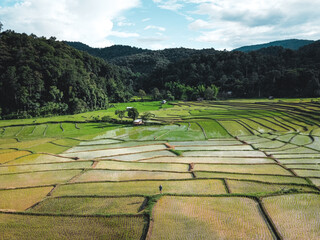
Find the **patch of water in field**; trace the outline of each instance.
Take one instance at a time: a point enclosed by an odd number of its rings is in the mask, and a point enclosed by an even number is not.
[[[266,157],[266,156],[263,152],[257,151],[192,151],[188,152],[184,152],[183,155],[184,156],[195,156],[193,157],[202,156],[223,157]]]
[[[196,145],[202,146],[206,146],[210,145],[214,146],[219,145],[217,146],[232,145],[239,145],[243,144],[239,141],[232,139],[228,140],[217,140],[199,141],[169,141],[170,145],[177,146],[198,146]]]
[[[81,159],[91,159],[105,157],[109,157],[117,155],[130,154],[151,151],[162,150],[166,149],[166,145],[150,145],[148,146],[141,146],[128,148],[114,149],[97,150],[93,151],[87,151],[81,152],[69,153],[61,154],[62,156],[69,157],[77,157]]]
[[[106,170],[92,170],[86,172],[82,175],[76,179],[76,182],[100,181],[115,181],[136,180],[140,180],[161,179],[185,179],[192,178],[192,175],[189,173],[177,173],[167,172],[145,171],[126,171]]]
[[[122,141],[110,139],[100,139],[98,140],[88,141],[82,142],[78,145],[82,146],[81,145],[87,146],[85,145],[94,145],[107,144],[118,143]]]
[[[109,157],[107,159],[121,160],[124,161],[137,161],[139,160],[152,158],[156,157],[160,157],[169,156],[169,157],[176,156],[175,154],[169,151],[165,150],[163,151],[157,151],[149,152],[134,154],[123,155],[119,156]]]
[[[270,163],[275,163],[275,161],[269,158],[229,158],[209,157],[156,157],[158,158],[154,158],[141,161],[144,162],[158,162],[179,163],[220,163],[225,164],[223,163],[238,164],[249,164]]]
[[[235,151],[252,150],[254,149],[249,145],[240,145],[238,146],[179,146],[174,148],[177,150],[216,150]]]

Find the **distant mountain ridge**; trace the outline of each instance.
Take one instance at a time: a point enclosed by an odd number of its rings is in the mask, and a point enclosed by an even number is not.
[[[305,40],[293,39],[289,39],[287,40],[275,41],[267,43],[254,45],[240,47],[233,50],[234,51],[248,52],[255,51],[259,50],[263,48],[274,47],[281,47],[293,50],[297,50],[301,47],[308,45],[314,42],[313,40]]]

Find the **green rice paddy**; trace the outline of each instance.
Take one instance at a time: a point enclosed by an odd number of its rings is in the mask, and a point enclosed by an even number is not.
[[[119,103],[106,110],[71,115],[32,119],[0,120],[0,231],[3,239],[23,239],[26,235],[30,239],[183,239],[272,239],[315,239],[319,234],[320,219],[318,215],[320,187],[320,121],[319,117],[320,105],[309,100],[261,100],[174,102],[162,105],[158,102]],[[118,120],[113,111],[126,109],[126,107],[137,107],[140,113],[151,112],[156,116],[143,126],[97,121],[105,115]]]

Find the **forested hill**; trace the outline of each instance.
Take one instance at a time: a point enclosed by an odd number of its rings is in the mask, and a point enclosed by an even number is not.
[[[293,50],[297,50],[301,47],[308,45],[314,42],[315,41],[309,40],[290,39],[289,40],[275,41],[268,43],[253,45],[249,46],[245,46],[232,50],[235,51],[239,51],[246,52],[255,51],[259,50],[263,48],[274,47],[281,47]]]
[[[303,47],[296,51],[285,49],[281,47],[272,47],[248,53],[236,51],[229,52],[225,51],[216,51],[215,53],[195,55],[191,57],[175,63],[170,64],[164,68],[158,68],[145,78],[142,85],[146,88],[156,87],[160,89],[165,88],[171,91],[175,97],[189,99],[193,97],[191,93],[185,94],[187,90],[181,85],[190,86],[197,86],[202,85],[209,86],[213,84],[220,88],[220,97],[229,95],[233,97],[266,97],[270,96],[281,97],[320,97],[320,85],[319,81],[320,73],[320,40],[311,44]]]
[[[135,73],[144,74],[148,74],[159,67],[163,68],[169,64],[182,60],[197,54],[206,53],[213,53],[217,52],[213,49],[205,49],[201,50],[182,48],[175,48],[160,50],[149,50],[127,46],[119,45],[115,45],[110,47],[102,48],[92,48],[82,43],[76,42],[65,42],[75,48],[82,51],[85,51],[94,56],[102,58],[107,61],[116,65],[128,68]]]
[[[73,113],[101,108],[105,108],[109,101],[127,101],[132,93],[129,82],[131,74],[116,66],[111,65],[102,59],[93,57],[87,53],[79,51],[62,42],[57,41],[53,38],[47,39],[43,37],[39,38],[34,35],[19,34],[12,31],[0,32],[0,117],[2,109],[2,115],[12,114],[12,117],[19,116],[56,114]]]
[[[88,52],[88,53],[92,55],[103,59],[107,61],[111,61],[116,58],[121,57],[126,57],[131,55],[143,53],[148,52],[153,52],[150,50],[133,47],[121,45],[114,45],[110,47],[102,48],[93,48],[87,45],[80,42],[71,42],[65,41],[65,43],[79,50]]]

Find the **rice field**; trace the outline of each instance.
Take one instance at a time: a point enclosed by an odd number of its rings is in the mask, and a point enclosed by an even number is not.
[[[21,215],[6,214],[0,213],[0,230],[3,239],[47,239],[49,235],[51,239],[95,239],[99,238],[120,239],[139,239],[143,236],[145,223],[143,216],[130,217],[122,216],[124,217],[119,216],[107,218],[103,217],[75,217],[53,216],[43,216]]]
[[[32,208],[31,208],[26,212],[37,213],[51,213],[70,214],[89,215],[100,214],[98,215],[109,214],[137,214],[141,212],[144,208],[144,204],[146,199],[142,197],[102,197],[61,197],[59,198],[48,198]]]
[[[53,192],[53,196],[90,196],[94,195],[101,196],[111,196],[136,195],[134,194],[143,195],[152,195],[159,194],[159,185],[163,185],[163,193],[172,194],[190,194],[194,195],[209,194],[225,194],[226,192],[225,186],[221,180],[209,179],[211,180],[190,180],[160,181],[141,181],[119,182],[84,183],[72,184],[61,185]]]
[[[269,214],[273,220],[278,230],[284,239],[319,239],[320,231],[320,214],[319,210],[320,206],[320,194],[293,194],[291,195],[287,195],[272,197],[264,198],[263,202]]]
[[[225,197],[214,197],[210,198],[206,197],[163,197],[158,202],[153,211],[153,226],[151,234],[151,239],[271,239],[272,235],[260,214],[256,203],[252,200],[247,198]]]
[[[106,110],[71,115],[32,119],[0,120],[0,232],[5,234],[0,238],[9,239],[39,238],[66,239],[261,239],[315,239],[319,234],[319,219],[318,215],[320,186],[320,131],[319,106],[309,100],[293,100],[273,101],[256,100],[197,102],[172,102],[170,106],[161,108],[159,102],[120,103]],[[150,122],[142,126],[92,121],[96,117],[108,116],[115,119],[114,109],[125,109],[129,105],[136,106],[142,111],[151,111],[156,115]]]

